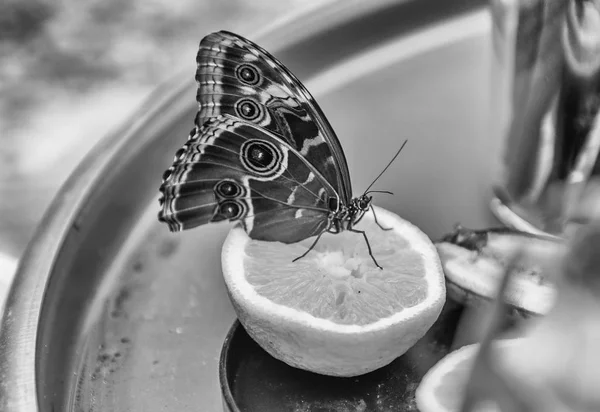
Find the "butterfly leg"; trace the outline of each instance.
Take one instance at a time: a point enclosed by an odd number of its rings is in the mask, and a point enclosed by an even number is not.
[[[300,259],[306,256],[316,245],[320,238],[326,231],[327,230],[323,230],[317,237],[313,243],[311,245],[307,251],[300,256],[292,260],[294,261],[291,262],[295,262]]]
[[[378,222],[374,207],[371,204],[370,208],[373,214],[375,222],[382,230],[387,231],[392,230],[392,228],[386,228],[384,227]]]
[[[369,253],[370,256],[377,267],[382,270],[383,268],[379,265],[374,256],[367,236],[365,231],[358,230],[351,228],[350,227],[349,231],[362,234],[365,240]]]

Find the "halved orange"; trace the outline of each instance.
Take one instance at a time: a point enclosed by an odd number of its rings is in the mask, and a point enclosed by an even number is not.
[[[430,239],[416,226],[381,208],[375,208],[379,223],[394,230],[384,231],[375,223],[372,213],[368,213],[356,228],[367,232],[373,253],[383,270],[377,268],[369,255],[363,237],[358,233],[325,234],[310,253],[296,262],[291,261],[304,253],[314,240],[310,239],[294,244],[251,240],[241,227],[233,227],[222,248],[222,263],[225,282],[238,318],[251,337],[270,354],[292,366],[322,374],[336,376],[356,376],[382,367],[401,355],[420,339],[436,320],[445,301],[444,276],[436,249]]]
[[[505,294],[506,302],[524,315],[545,315],[553,305],[556,297],[556,289],[552,282],[553,269],[564,250],[564,244],[548,239],[519,237],[513,234],[505,236],[495,236],[495,254],[472,251],[448,242],[438,242],[436,246],[444,269],[450,298],[460,302],[467,302],[471,299],[490,302],[496,297],[499,285],[504,275],[507,262],[518,250],[522,253]]]
[[[473,367],[480,344],[476,343],[462,347],[448,354],[429,370],[422,380],[415,394],[417,405],[421,412],[456,412],[460,411],[465,393],[465,388]],[[491,349],[497,353],[499,360],[504,360],[508,353],[515,350],[524,340],[524,338],[514,338],[495,341]],[[501,412],[499,407],[494,401],[485,401],[475,407],[475,412]]]

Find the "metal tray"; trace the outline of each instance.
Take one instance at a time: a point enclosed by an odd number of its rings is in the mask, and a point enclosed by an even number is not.
[[[220,246],[229,228],[227,224],[212,225],[173,235],[156,221],[158,190],[162,171],[169,166],[174,152],[185,141],[196,111],[194,73],[186,73],[159,87],[131,121],[105,139],[84,160],[58,194],[28,248],[6,302],[0,333],[0,410],[7,412],[86,411],[158,411],[169,410],[220,411],[222,407],[218,376],[219,351],[234,317],[220,273]],[[410,140],[404,152],[377,186],[396,192],[396,197],[378,197],[376,203],[409,219],[434,238],[447,231],[459,220],[470,227],[488,225],[494,220],[488,209],[496,143],[487,138],[489,22],[484,0],[453,0],[384,1],[332,2],[258,36],[242,33],[271,51],[301,78],[317,99],[336,130],[346,151],[355,190],[364,189],[406,137]]]

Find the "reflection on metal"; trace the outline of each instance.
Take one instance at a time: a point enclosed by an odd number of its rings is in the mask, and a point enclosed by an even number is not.
[[[504,140],[502,173],[494,189],[497,197],[492,209],[506,224],[519,227],[519,219],[524,220],[539,230],[559,235],[568,234],[572,223],[589,220],[590,216],[585,214],[580,207],[586,197],[596,193],[600,187],[598,154],[600,149],[600,68],[600,0],[492,0],[493,33],[495,49],[494,68],[495,72],[494,87],[503,86],[492,95],[498,115],[492,125],[494,138]],[[502,204],[510,210],[509,214],[502,214],[496,204]]]

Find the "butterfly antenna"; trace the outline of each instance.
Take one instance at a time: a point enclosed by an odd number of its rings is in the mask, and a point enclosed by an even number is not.
[[[365,195],[371,193],[381,193],[385,194],[394,195],[394,193],[390,191],[384,190],[370,190],[366,192],[365,191]]]
[[[376,182],[386,171],[391,165],[398,156],[408,141],[406,139],[400,148],[396,153],[394,156],[387,165],[381,172],[373,181],[367,188],[365,191],[366,194],[369,190]]]

